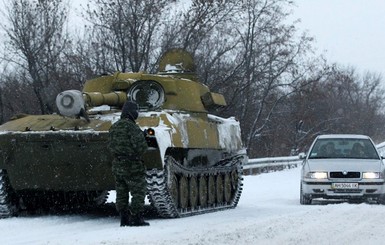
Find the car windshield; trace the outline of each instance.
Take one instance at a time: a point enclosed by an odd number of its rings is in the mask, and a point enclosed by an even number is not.
[[[379,157],[372,142],[368,139],[360,139],[346,138],[342,139],[334,138],[332,139],[318,139],[311,150],[309,157],[310,159],[321,158],[345,158],[368,159],[379,159]]]

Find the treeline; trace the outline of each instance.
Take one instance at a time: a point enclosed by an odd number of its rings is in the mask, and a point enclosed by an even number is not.
[[[9,0],[3,12],[6,19],[1,25],[5,34],[1,58],[0,119],[2,123],[19,113],[46,114],[55,112],[55,98],[60,91],[68,89],[81,89],[86,79],[117,71],[128,72],[147,71],[156,73],[158,61],[163,52],[171,48],[183,48],[192,53],[195,58],[199,79],[213,90],[224,94],[229,106],[214,113],[224,116],[234,116],[240,120],[244,143],[251,157],[289,155],[304,150],[315,136],[322,133],[344,133],[367,134],[378,142],[385,140],[385,118],[382,108],[384,101],[381,75],[373,73],[359,74],[354,68],[331,64],[313,52],[313,39],[307,34],[298,32],[296,22],[290,23],[288,18],[293,7],[291,0],[192,0],[192,4],[186,9],[181,7],[185,1],[171,0],[89,0],[89,4],[83,8],[84,27],[79,32],[69,31],[69,2],[61,0]]]

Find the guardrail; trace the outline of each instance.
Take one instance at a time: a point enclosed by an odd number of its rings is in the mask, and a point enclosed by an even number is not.
[[[296,167],[304,161],[300,159],[299,160],[299,156],[290,156],[286,157],[277,157],[263,158],[249,159],[248,163],[243,166],[243,175],[255,175],[263,173],[278,171],[292,168]],[[379,153],[383,156],[385,156],[385,142],[382,143],[378,144],[377,143],[376,147]]]
[[[376,147],[379,153],[383,156],[385,156],[385,142],[383,142],[381,143],[376,145]]]
[[[298,165],[302,163],[303,160],[299,159],[299,156],[289,156],[287,157],[277,157],[265,158],[249,159],[248,163],[243,166],[243,174],[246,175],[255,175],[263,173],[278,171],[285,169],[288,169],[298,167]]]

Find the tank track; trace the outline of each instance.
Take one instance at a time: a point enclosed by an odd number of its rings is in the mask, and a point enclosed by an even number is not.
[[[149,200],[157,210],[160,216],[167,218],[173,218],[182,217],[212,212],[236,207],[240,198],[242,190],[242,173],[243,171],[242,166],[243,154],[227,159],[218,163],[214,166],[209,168],[199,167],[187,168],[180,164],[171,156],[167,156],[165,160],[165,166],[163,170],[155,169],[147,171],[147,177]],[[222,202],[217,200],[213,202],[202,205],[200,197],[202,196],[208,200],[212,198],[216,199],[217,193],[214,198],[209,196],[214,194],[207,190],[210,188],[209,178],[217,181],[219,176],[233,176],[236,173],[231,182],[231,198],[226,201],[226,197],[222,198]],[[198,202],[192,205],[192,201],[190,195],[192,190],[189,186],[191,179],[199,180]],[[180,197],[181,192],[189,194],[188,199],[188,205],[180,205]],[[226,182],[221,178],[218,179],[222,180],[215,184],[215,193],[219,189],[224,191]],[[200,194],[200,183],[203,177],[202,189],[206,188],[207,193]],[[173,181],[174,175],[179,177],[176,185]],[[180,184],[182,177],[187,185]],[[176,190],[180,193],[176,196],[172,190]]]
[[[13,216],[16,216],[18,213],[18,207],[16,198],[14,193],[10,185],[7,172],[4,169],[0,169],[0,218],[5,218]]]

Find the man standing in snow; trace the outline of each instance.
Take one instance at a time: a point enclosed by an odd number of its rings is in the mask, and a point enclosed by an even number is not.
[[[111,126],[109,133],[109,142],[108,146],[114,157],[112,165],[112,170],[115,177],[116,191],[116,207],[120,215],[121,221],[120,226],[145,226],[150,224],[144,221],[142,214],[146,192],[145,167],[141,158],[143,154],[148,148],[144,135],[140,128],[136,125],[135,121],[138,117],[138,105],[128,100],[123,106],[120,120]],[[130,208],[128,205],[129,201],[129,192],[131,192],[132,199]]]

